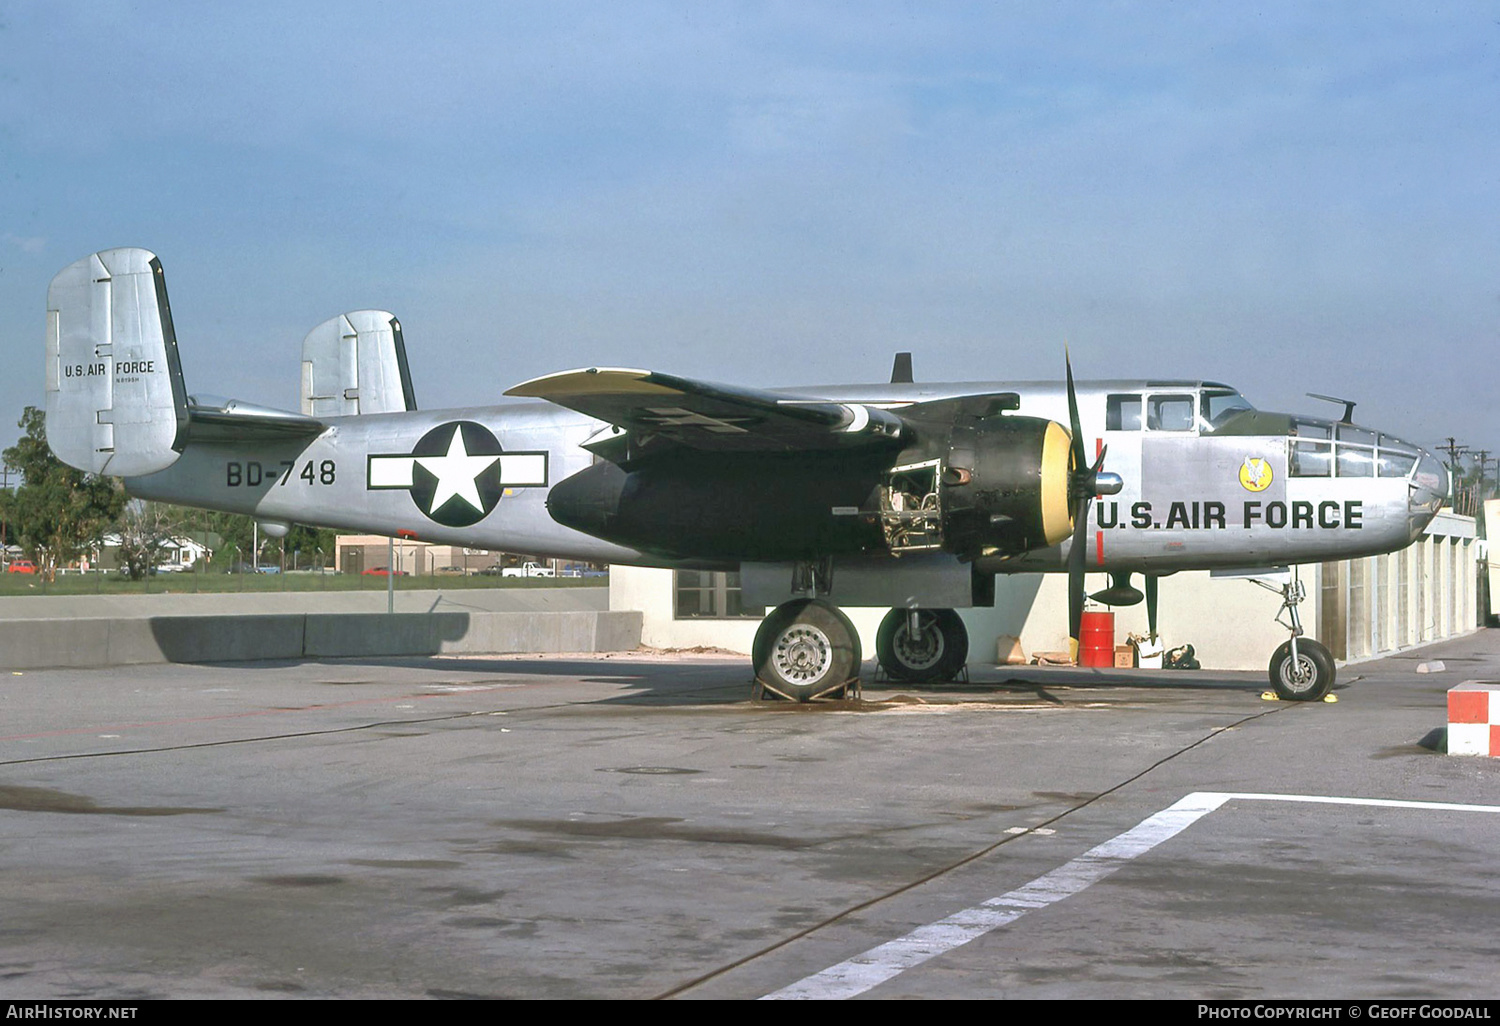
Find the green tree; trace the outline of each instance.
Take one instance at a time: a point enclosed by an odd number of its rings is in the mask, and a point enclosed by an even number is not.
[[[45,440],[45,413],[28,405],[19,423],[25,435],[12,447],[3,451],[4,462],[22,473],[23,482],[6,500],[5,516],[11,541],[20,544],[50,578],[54,578],[58,567],[81,555],[114,525],[127,500],[122,488],[110,478],[83,473],[62,463],[51,452]]]
[[[237,558],[248,564],[261,565],[280,565],[284,546],[288,569],[295,561],[298,567],[316,566],[319,557],[329,564],[333,561],[336,532],[330,529],[321,529],[294,523],[285,539],[270,537],[263,531],[259,533],[260,551],[253,560],[251,552],[254,542],[253,517],[237,514],[215,512],[208,514],[210,529],[220,535],[222,542],[214,561],[226,565]]]
[[[183,530],[183,518],[187,511],[180,507],[136,500],[128,502],[120,518],[118,530],[120,541],[119,554],[121,569],[133,580],[140,580],[146,577],[161,560],[165,546]]]

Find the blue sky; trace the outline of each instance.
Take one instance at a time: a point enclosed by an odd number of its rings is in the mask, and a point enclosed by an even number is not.
[[[165,266],[189,389],[295,408],[301,336],[341,310],[381,306],[402,318],[421,406],[485,404],[524,378],[580,365],[627,365],[763,387],[883,379],[896,349],[913,349],[919,379],[1017,380],[1060,377],[1064,341],[1081,377],[1186,376],[1231,381],[1263,408],[1330,413],[1308,390],[1358,399],[1357,419],[1430,446],[1445,435],[1500,450],[1493,413],[1500,300],[1500,5],[1493,3],[655,3],[201,4],[0,1],[0,444],[10,442],[23,405],[41,403],[44,292],[57,269],[99,248],[135,244],[155,250]]]

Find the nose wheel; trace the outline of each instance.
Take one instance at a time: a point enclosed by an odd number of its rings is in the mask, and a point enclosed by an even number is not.
[[[1304,638],[1290,640],[1282,644],[1273,655],[1269,667],[1270,681],[1279,698],[1290,701],[1320,701],[1332,688],[1335,678],[1334,660],[1328,650],[1318,642]]]

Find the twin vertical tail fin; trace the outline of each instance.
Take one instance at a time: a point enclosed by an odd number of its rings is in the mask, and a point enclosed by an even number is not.
[[[46,434],[54,454],[69,465],[88,472],[121,476],[137,476],[156,472],[174,464],[185,446],[190,416],[161,264],[153,254],[140,248],[119,248],[98,252],[65,268],[53,279],[48,292],[46,339]]]
[[[310,417],[351,416],[408,411],[417,409],[400,324],[393,314],[378,309],[349,312],[319,324],[306,337],[303,344],[301,413]]]

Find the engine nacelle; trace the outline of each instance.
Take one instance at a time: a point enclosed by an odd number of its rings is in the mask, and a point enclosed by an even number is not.
[[[895,553],[943,549],[969,561],[981,556],[1004,556],[1056,545],[1068,536],[1072,527],[1068,494],[1070,437],[1061,424],[1040,418],[1009,416],[972,417],[959,414],[947,428],[940,444],[926,447],[932,458],[904,463],[893,468],[881,498],[882,520],[888,547]]]
[[[965,558],[991,553],[1008,554],[1056,545],[1069,536],[1072,528],[1068,489],[1071,436],[1056,422],[1038,418],[1000,417],[954,427],[948,457],[941,476],[941,501],[944,511],[945,547]]]

